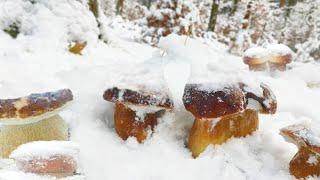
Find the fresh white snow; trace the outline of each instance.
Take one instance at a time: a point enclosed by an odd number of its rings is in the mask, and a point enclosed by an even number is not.
[[[309,121],[319,125],[320,119],[319,107],[320,97],[320,88],[308,88],[307,82],[320,82],[320,66],[316,64],[305,64],[293,62],[289,71],[272,74],[261,72],[249,72],[247,65],[243,64],[241,57],[229,55],[222,44],[173,35],[161,40],[160,49],[134,42],[132,35],[119,32],[129,32],[116,25],[111,29],[107,29],[110,41],[108,45],[97,39],[96,21],[83,4],[78,1],[50,0],[39,0],[33,10],[24,0],[11,0],[9,1],[0,1],[0,28],[11,22],[5,20],[10,14],[10,21],[17,18],[23,23],[23,33],[18,35],[17,40],[0,31],[0,98],[11,98],[23,96],[35,92],[44,92],[66,87],[73,90],[75,102],[60,114],[71,126],[71,140],[79,144],[80,150],[80,163],[82,172],[90,180],[174,180],[250,179],[293,179],[288,170],[288,164],[297,151],[297,147],[285,141],[279,133],[279,129],[288,125]],[[278,112],[274,115],[260,115],[260,129],[252,135],[245,138],[233,139],[220,146],[211,146],[196,159],[192,158],[191,153],[185,145],[194,117],[182,107],[181,99],[185,82],[227,82],[233,79],[240,80],[258,89],[261,81],[268,84],[278,99]],[[121,82],[129,77],[140,83],[157,81],[156,77],[169,88],[177,107],[173,114],[166,114],[160,121],[154,133],[144,144],[139,144],[133,137],[124,142],[117,135],[113,127],[113,104],[103,100],[102,95],[105,89]],[[53,179],[17,172],[14,167],[0,169],[0,178],[12,180],[32,179]],[[66,50],[70,41],[78,38],[89,42],[82,56],[71,54]],[[12,7],[7,12],[1,7]],[[7,2],[11,6],[3,6]],[[148,69],[143,71],[137,69]]]

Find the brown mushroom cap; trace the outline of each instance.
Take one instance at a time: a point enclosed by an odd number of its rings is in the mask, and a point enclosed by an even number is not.
[[[287,54],[285,55],[275,55],[270,58],[269,62],[277,64],[281,64],[285,65],[291,63],[292,61],[292,56],[291,54]]]
[[[73,100],[73,96],[71,90],[67,89],[63,89],[53,92],[49,92],[37,94],[32,94],[28,96],[14,99],[0,99],[0,123],[9,124],[20,124],[29,123],[41,120],[52,116],[56,114],[69,102]]]
[[[215,118],[240,112],[244,111],[247,107],[249,99],[253,99],[259,103],[261,107],[254,109],[266,114],[275,114],[277,107],[277,103],[276,98],[270,88],[266,85],[262,83],[260,86],[263,90],[263,96],[260,96],[255,93],[248,90],[248,86],[243,83],[238,83],[234,85],[228,85],[224,87],[210,90],[210,88],[203,88],[203,84],[187,84],[185,88],[183,99],[184,104],[187,110],[191,112],[196,118]],[[206,86],[211,86],[207,84]]]
[[[245,101],[245,96],[242,90],[237,86],[230,86],[213,90],[209,90],[202,88],[202,84],[186,84],[183,97],[183,102],[186,109],[192,113],[196,118],[215,118],[235,113],[244,111],[246,106]]]
[[[161,107],[167,109],[172,109],[173,107],[173,103],[172,101],[166,93],[161,93],[150,90],[143,89],[135,91],[136,90],[124,89],[120,89],[117,87],[112,87],[114,88],[107,89],[104,93],[103,98],[107,101],[114,102],[119,102],[130,105],[151,106],[156,106]]]
[[[320,137],[316,137],[316,136],[309,128],[304,125],[300,124],[295,124],[297,125],[291,125],[281,129],[280,132],[281,135],[288,141],[295,144],[299,147],[306,147],[310,150],[315,153],[320,154],[320,145],[318,141]]]
[[[267,49],[260,47],[252,47],[254,48],[250,48],[244,52],[243,61],[246,64],[251,65],[255,65],[265,63],[268,61],[267,56],[268,58],[268,54],[269,54]]]

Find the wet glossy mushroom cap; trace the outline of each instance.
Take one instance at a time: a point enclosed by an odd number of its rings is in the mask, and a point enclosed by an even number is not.
[[[144,88],[137,90],[125,89],[121,89],[117,87],[112,87],[114,88],[107,89],[104,93],[103,97],[106,101],[115,102],[113,103],[119,102],[127,105],[148,106],[154,106],[170,110],[171,109],[173,109],[173,103],[168,94],[163,92],[157,92],[152,90],[148,90]]]
[[[71,90],[67,89],[64,89],[53,92],[49,92],[37,94],[32,94],[28,96],[14,99],[0,99],[0,123],[5,124],[23,124],[35,122],[55,115],[66,106],[69,102],[73,100],[73,96]]]
[[[211,84],[186,84],[183,97],[183,102],[186,109],[192,113],[196,118],[215,118],[235,113],[244,111],[246,107],[245,100],[245,95],[241,89],[237,85],[218,88],[210,89]]]

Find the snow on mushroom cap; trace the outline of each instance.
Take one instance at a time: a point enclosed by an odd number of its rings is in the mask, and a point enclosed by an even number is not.
[[[16,160],[24,160],[26,161],[34,159],[49,159],[55,156],[65,156],[72,157],[76,159],[79,153],[79,146],[76,144],[72,142],[68,141],[34,141],[36,142],[32,142],[25,144],[21,145],[15,150],[11,153],[10,158],[12,158]]]
[[[268,44],[266,47],[266,48],[268,51],[270,55],[279,55],[277,56],[281,55],[280,56],[288,55],[293,53],[291,49],[287,46],[283,44],[277,44],[273,43],[275,44]]]
[[[291,125],[281,129],[281,133],[286,139],[286,140],[295,144],[298,146],[306,146],[311,150],[316,153],[320,154],[320,127],[317,125],[310,123],[301,123],[303,124],[299,124]]]
[[[253,47],[251,48],[250,48],[244,52],[244,57],[255,58],[260,58],[267,57],[269,55],[269,51],[266,49],[262,47]],[[266,60],[267,62],[267,59]]]

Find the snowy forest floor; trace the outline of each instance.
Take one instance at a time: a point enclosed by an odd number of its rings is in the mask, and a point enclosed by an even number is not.
[[[130,35],[121,28],[108,29],[111,40],[108,45],[100,41],[88,45],[85,49],[82,56],[71,54],[66,49],[58,48],[58,38],[51,36],[30,37],[24,36],[14,39],[0,31],[0,98],[13,98],[27,95],[34,92],[43,92],[55,90],[61,88],[70,88],[73,92],[75,97],[74,103],[60,114],[71,126],[71,140],[80,144],[80,172],[86,175],[88,180],[189,180],[200,179],[204,180],[221,179],[291,179],[288,169],[289,162],[297,151],[296,145],[287,143],[279,134],[279,128],[296,123],[311,121],[315,124],[320,123],[319,103],[320,99],[320,88],[308,88],[307,83],[320,83],[320,65],[314,64],[291,63],[289,71],[272,74],[260,72],[250,72],[240,57],[229,55],[225,47],[218,43],[201,41],[173,35],[163,39],[160,43],[160,49],[134,42]],[[261,82],[267,83],[275,93],[278,101],[278,112],[274,115],[260,115],[260,121],[259,130],[249,137],[237,139],[232,139],[220,146],[210,147],[196,159],[192,158],[191,153],[186,146],[186,142],[193,120],[192,114],[186,112],[182,104],[181,92],[189,77],[199,72],[206,75],[208,81],[225,80],[232,76],[250,83]],[[124,141],[119,138],[113,128],[113,104],[103,100],[102,95],[105,89],[125,80],[129,77],[137,82],[163,83],[168,86],[175,102],[175,111],[162,118],[153,135],[148,138],[145,143],[140,144],[133,138]],[[0,179],[8,180],[23,179],[51,179],[15,171],[14,167],[0,169]]]

